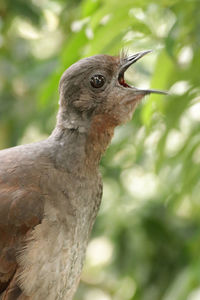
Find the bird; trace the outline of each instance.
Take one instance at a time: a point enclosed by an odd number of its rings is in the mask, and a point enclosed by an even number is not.
[[[86,250],[91,231],[100,206],[102,195],[102,181],[99,169],[100,160],[111,141],[116,127],[130,120],[138,104],[143,97],[152,93],[165,94],[162,90],[140,89],[130,85],[124,80],[124,74],[127,69],[151,50],[137,52],[131,56],[125,55],[113,56],[101,54],[81,59],[72,65],[63,73],[59,85],[59,105],[56,126],[48,138],[39,142],[9,148],[0,151],[0,300],[60,300],[64,299],[72,300],[79,283]]]

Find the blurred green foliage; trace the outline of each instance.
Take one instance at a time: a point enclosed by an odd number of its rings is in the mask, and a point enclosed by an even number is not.
[[[127,78],[137,86],[157,88],[172,91],[170,96],[162,96],[152,95],[139,106],[132,121],[116,130],[114,140],[102,160],[101,167],[104,179],[104,195],[101,209],[89,245],[81,283],[75,300],[200,300],[200,181],[199,177],[200,157],[200,91],[199,82],[200,60],[200,2],[196,0],[126,0],[122,1],[116,0],[52,0],[29,1],[21,0],[0,0],[0,149],[22,143],[38,140],[48,135],[54,126],[58,99],[58,82],[63,71],[74,62],[83,57],[99,53],[118,54],[121,48],[127,48],[130,53],[150,48],[155,51],[127,72]]]

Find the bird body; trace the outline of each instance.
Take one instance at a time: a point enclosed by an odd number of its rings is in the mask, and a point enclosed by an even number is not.
[[[31,295],[31,299],[70,299],[78,283],[82,267],[85,250],[91,228],[96,216],[101,199],[102,187],[101,179],[97,169],[89,170],[81,162],[81,149],[78,147],[79,156],[77,161],[74,152],[70,161],[76,165],[75,169],[66,170],[69,166],[59,163],[62,147],[67,147],[63,141],[55,141],[53,136],[44,142],[11,148],[0,152],[0,183],[1,195],[0,228],[2,228],[1,241],[0,278],[2,284],[15,273],[18,263],[19,267],[17,282],[21,282],[20,287],[27,295]],[[13,252],[13,257],[7,257]],[[2,235],[5,239],[4,244],[2,238]],[[23,240],[26,234],[26,241]],[[42,281],[42,285],[37,284]],[[17,288],[16,293],[20,291]]]
[[[60,83],[60,106],[58,114],[56,127],[48,139],[40,142],[16,147],[0,151],[0,300],[39,300],[60,300],[64,299],[71,300],[79,282],[86,248],[91,230],[98,211],[102,195],[102,183],[98,168],[99,162],[111,140],[116,126],[128,120],[132,114],[139,100],[151,91],[140,90],[129,86],[124,82],[123,73],[130,65],[149,51],[135,54],[131,59],[100,55],[84,59],[73,65],[63,74]]]

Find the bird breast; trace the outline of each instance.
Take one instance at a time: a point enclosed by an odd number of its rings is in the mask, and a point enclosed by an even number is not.
[[[69,189],[66,198],[66,203],[62,205],[57,198],[57,206],[52,205],[52,201],[46,199],[45,208],[45,216],[41,224],[37,225],[31,233],[27,241],[27,244],[20,254],[18,260],[21,270],[22,270],[19,279],[20,285],[25,295],[29,296],[31,300],[59,300],[66,299],[71,300],[75,292],[80,279],[83,262],[90,232],[98,210],[101,198],[101,185],[95,185],[90,190],[88,185],[86,194],[82,188],[83,193],[77,194],[73,194]],[[65,193],[62,192],[62,202]]]
[[[71,299],[79,281],[88,238],[87,227],[84,236],[82,234],[82,227],[84,224],[84,217],[82,217],[76,225],[76,227],[68,228],[63,224],[61,224],[56,221],[43,220],[42,224],[36,226],[28,240],[25,248],[19,257],[19,263],[22,269],[20,277],[20,284],[25,294],[33,300],[39,299],[43,300],[47,299],[52,300]]]

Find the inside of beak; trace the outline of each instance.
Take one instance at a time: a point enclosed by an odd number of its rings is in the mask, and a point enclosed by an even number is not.
[[[118,80],[120,84],[121,85],[125,87],[131,88],[131,86],[126,83],[124,78],[124,74],[120,74],[118,78]]]
[[[142,51],[132,55],[126,58],[122,61],[122,64],[119,72],[118,79],[119,84],[126,88],[130,88],[133,89],[134,92],[139,95],[147,95],[152,93],[159,94],[169,94],[165,91],[158,90],[152,89],[148,89],[146,90],[142,89],[138,89],[134,87],[131,86],[125,82],[124,75],[125,72],[128,68],[131,65],[147,54],[153,51],[151,50],[145,50],[147,51]]]

